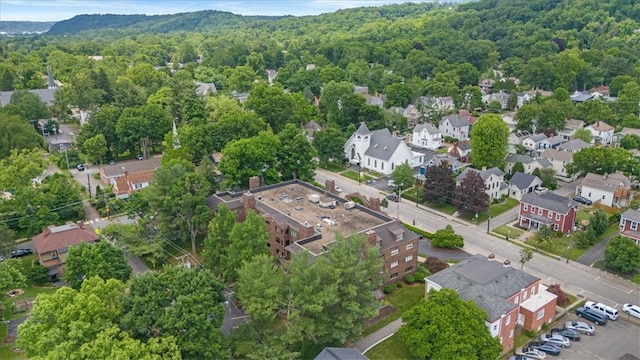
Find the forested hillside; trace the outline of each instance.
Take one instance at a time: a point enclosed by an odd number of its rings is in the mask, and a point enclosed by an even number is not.
[[[21,21],[0,21],[0,33],[12,34],[35,33],[42,33],[48,31],[56,22],[43,22]]]

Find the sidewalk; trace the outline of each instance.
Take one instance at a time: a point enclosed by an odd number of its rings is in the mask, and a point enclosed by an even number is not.
[[[395,334],[402,325],[402,319],[397,319],[380,329],[357,342],[350,346],[356,349],[363,354],[378,344]]]

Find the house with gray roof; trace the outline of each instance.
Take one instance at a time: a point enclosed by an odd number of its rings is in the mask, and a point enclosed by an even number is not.
[[[594,97],[595,96],[588,92],[582,92],[576,91],[576,92],[570,95],[570,100],[577,103],[581,103],[594,98]]]
[[[549,226],[552,231],[561,231],[566,234],[570,233],[574,226],[578,209],[578,203],[566,197],[550,192],[540,194],[528,193],[524,194],[520,200],[518,219],[520,227],[536,230],[540,228],[540,226],[545,225]]]
[[[527,131],[518,131],[510,134],[508,139],[508,143],[514,145],[521,145],[524,139],[532,135]]]
[[[463,117],[457,114],[452,114],[454,115],[449,115],[442,118],[439,125],[440,130],[445,137],[447,136],[451,137],[460,141],[465,141],[469,139],[470,125],[469,119],[467,117]]]
[[[344,154],[351,164],[358,165],[363,169],[369,169],[387,175],[391,174],[397,165],[404,163],[408,164],[413,168],[420,166],[424,161],[424,153],[417,152],[412,151],[408,145],[403,141],[392,136],[388,129],[384,128],[378,130],[370,131],[363,121],[357,130],[347,141],[344,147]]]
[[[523,164],[525,174],[531,174],[537,168],[542,170],[543,169],[552,168],[552,163],[548,160],[544,158],[532,157],[527,155],[513,154],[509,154],[505,161],[505,171],[508,173],[512,173],[512,170],[515,164],[519,162]]]
[[[530,151],[535,151],[541,148],[540,145],[542,141],[547,139],[548,137],[543,133],[538,133],[540,134],[531,135],[527,137],[523,140],[522,144],[525,148],[526,149]]]
[[[573,119],[566,119],[565,122],[565,126],[563,130],[558,131],[558,135],[563,137],[566,141],[567,140],[571,139],[577,130],[583,128],[585,124],[583,120]]]
[[[559,150],[557,149],[547,149],[542,152],[541,157],[551,162],[553,169],[555,173],[555,177],[563,181],[572,181],[577,179],[577,174],[570,175],[566,167],[573,162],[573,153]]]
[[[413,130],[413,134],[411,144],[414,146],[427,149],[434,150],[438,149],[442,147],[443,139],[441,131],[436,127],[429,123],[416,125]]]
[[[310,120],[310,121],[303,125],[303,130],[306,134],[308,140],[311,142],[313,141],[313,136],[316,131],[321,131],[323,127],[313,120]]]
[[[593,145],[584,141],[580,139],[572,139],[556,147],[556,149],[563,151],[572,153],[576,153],[581,150],[585,148],[593,146]]]
[[[354,348],[325,347],[316,357],[314,360],[369,360],[367,357]]]
[[[42,102],[47,106],[52,106],[54,102],[54,95],[58,88],[49,88],[47,89],[31,89],[26,91],[33,94],[39,97]],[[10,101],[14,91],[2,91],[0,94],[0,107],[7,105]]]
[[[428,300],[429,291],[438,291],[444,288],[455,289],[462,299],[474,302],[476,306],[486,311],[487,315],[485,323],[492,336],[499,339],[504,351],[514,348],[515,330],[517,324],[527,330],[539,331],[543,324],[554,321],[557,296],[547,291],[540,279],[523,271],[513,268],[510,260],[498,261],[492,253],[487,257],[478,254],[425,278],[425,296]]]
[[[582,196],[590,200],[595,203],[597,202],[606,206],[619,208],[629,206],[633,196],[631,189],[631,180],[619,171],[614,173],[601,175],[589,173],[585,176],[580,185],[576,186],[576,195]]]
[[[509,181],[509,196],[519,201],[525,194],[533,192],[540,187],[542,187],[542,180],[535,175],[527,174],[520,172],[516,172]]]
[[[501,198],[504,195],[508,195],[508,187],[504,180],[504,173],[499,168],[495,167],[488,169],[479,170],[466,167],[456,178],[456,182],[458,186],[463,179],[467,177],[470,172],[475,172],[481,177],[485,184],[485,192],[492,200]]]
[[[640,211],[633,209],[629,209],[621,214],[619,227],[620,229],[620,235],[627,237],[633,240],[636,244],[640,246],[640,230],[638,224],[640,224]]]
[[[505,110],[508,109],[508,104],[509,94],[508,94],[501,90],[501,91],[483,96],[483,101],[487,106],[492,102],[496,101],[500,103],[501,109]]]
[[[217,89],[215,84],[214,83],[210,83],[196,82],[196,89],[195,91],[197,95],[201,95],[206,96],[211,95],[217,92]]]
[[[553,136],[547,137],[548,138],[542,140],[538,145],[537,153],[538,152],[539,153],[545,149],[553,148],[554,149],[556,148],[565,142],[564,138],[560,136],[555,136],[551,135]]]
[[[633,135],[640,136],[640,129],[639,129],[624,127],[621,131],[614,133],[613,140],[614,144],[619,144],[621,139],[625,136],[628,135]]]

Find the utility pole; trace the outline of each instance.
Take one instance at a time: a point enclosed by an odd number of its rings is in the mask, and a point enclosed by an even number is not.
[[[91,186],[90,177],[91,171],[87,165],[86,173],[87,171],[88,186],[88,190],[89,198],[93,197],[92,196],[91,191]]]
[[[490,227],[491,215],[489,215],[487,222],[487,233],[490,233]]]

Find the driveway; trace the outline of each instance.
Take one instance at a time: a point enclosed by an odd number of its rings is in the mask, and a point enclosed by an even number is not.
[[[419,254],[428,256],[429,257],[436,257],[445,260],[454,260],[458,261],[467,259],[473,256],[463,250],[457,249],[448,249],[438,248],[432,247],[430,240],[424,239],[419,241]]]
[[[8,323],[8,337],[12,339],[16,339],[17,337],[17,327],[28,319],[28,315],[17,319],[11,320]]]
[[[604,239],[599,242],[593,246],[587,251],[579,258],[578,258],[577,262],[587,266],[590,266],[596,262],[596,261],[604,258],[604,250],[609,241],[611,237]]]

